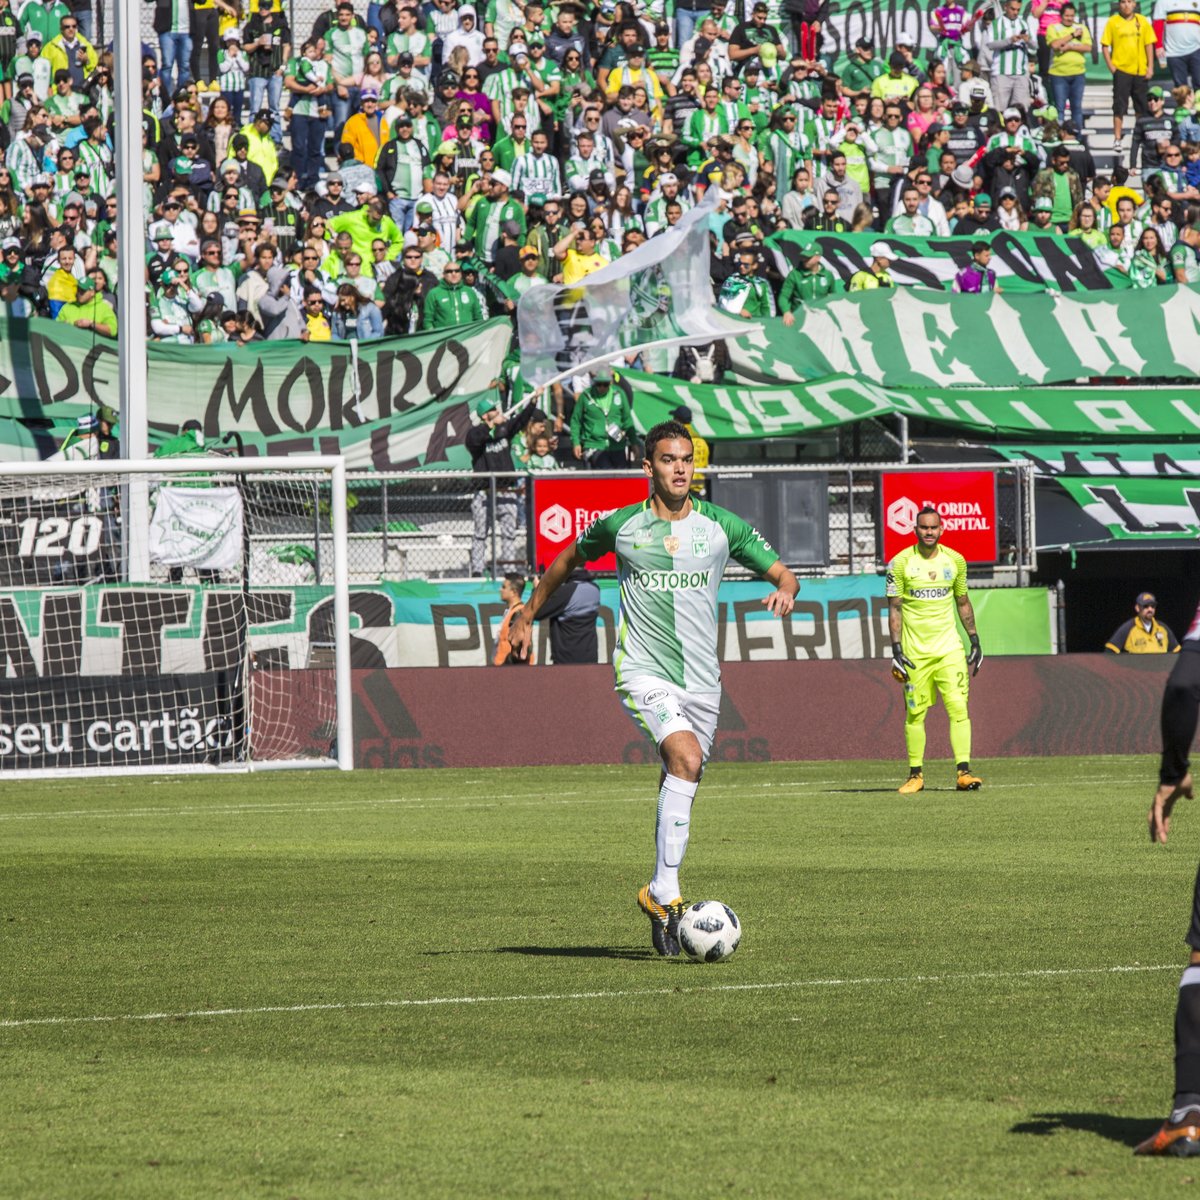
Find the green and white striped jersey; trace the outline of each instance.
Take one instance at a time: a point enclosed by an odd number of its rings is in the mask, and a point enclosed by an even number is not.
[[[329,81],[331,70],[330,64],[323,60],[312,60],[301,54],[289,60],[285,69],[285,76],[292,76],[298,84],[326,86]],[[291,93],[291,105],[294,116],[317,117],[321,107],[329,105],[329,94],[319,97],[304,93]]]
[[[724,568],[730,558],[750,570],[765,574],[779,557],[760,534],[736,514],[693,497],[691,512],[682,520],[668,521],[656,516],[649,501],[627,506],[593,522],[577,539],[578,550],[590,561],[615,550],[620,588],[620,617],[613,663],[618,688],[631,679],[650,677],[668,681],[693,692],[718,692],[721,674],[717,656],[717,595]]]
[[[1017,36],[1024,34],[1029,37],[1028,43],[1011,45],[1006,48],[994,51],[991,67],[992,74],[1007,77],[1026,75],[1030,57],[1029,46],[1036,46],[1036,29],[1030,27],[1033,23],[1023,17],[1012,19],[1002,15],[994,20],[989,41],[1010,43]]]
[[[334,74],[342,77],[361,75],[368,46],[368,37],[365,29],[355,26],[345,29],[335,26],[326,33],[328,52]]]

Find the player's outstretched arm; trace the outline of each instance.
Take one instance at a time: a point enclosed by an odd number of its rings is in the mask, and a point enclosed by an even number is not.
[[[777,559],[762,577],[776,589],[761,602],[772,613],[782,618],[790,615],[793,610],[795,598],[799,590],[799,582],[792,571]]]
[[[584,564],[577,543],[573,541],[555,559],[539,581],[529,600],[513,617],[509,626],[509,640],[518,657],[523,660],[527,658],[532,640],[532,622],[541,608],[574,569]]]
[[[1149,833],[1152,842],[1163,844],[1167,842],[1172,810],[1177,800],[1182,797],[1193,799],[1193,781],[1190,773],[1176,784],[1160,784],[1156,792],[1148,814]]]

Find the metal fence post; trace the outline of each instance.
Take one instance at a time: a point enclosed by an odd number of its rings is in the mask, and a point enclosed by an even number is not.
[[[491,473],[489,477],[489,495],[491,534],[492,579],[497,578],[497,489],[495,473]]]
[[[850,574],[854,574],[856,565],[854,529],[854,470],[847,468],[847,517],[848,539],[848,569]]]

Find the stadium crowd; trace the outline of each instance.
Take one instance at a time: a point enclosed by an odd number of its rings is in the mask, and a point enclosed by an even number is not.
[[[276,0],[153,0],[157,45],[144,46],[144,149],[146,282],[150,336],[175,343],[251,343],[260,339],[374,339],[512,314],[525,290],[544,281],[572,284],[673,225],[713,187],[720,195],[710,226],[714,284],[721,308],[748,317],[789,313],[843,286],[814,254],[788,274],[763,243],[776,230],[878,233],[869,264],[848,281],[851,290],[891,286],[889,236],[969,236],[1000,230],[1055,231],[1095,249],[1099,262],[1141,287],[1200,280],[1200,207],[1200,22],[1155,24],[1121,0],[1099,39],[1112,74],[1119,161],[1111,172],[1097,171],[1081,97],[1090,34],[1070,0],[1010,0],[972,12],[949,0],[927,14],[938,48],[923,59],[909,41],[881,48],[862,38],[843,60],[825,52],[823,0],[567,0],[491,0],[483,10],[455,0],[337,0],[309,28],[293,30]],[[12,315],[47,315],[103,336],[115,336],[116,243],[122,229],[113,190],[113,53],[90,42],[90,4],[57,0],[0,1],[0,68],[5,96],[0,194],[0,287]],[[954,286],[971,293],[997,286],[983,240]],[[1150,86],[1164,37],[1175,88]],[[1125,140],[1120,116],[1132,99],[1137,119]],[[695,371],[704,354],[686,351],[682,370]],[[1188,55],[1169,39],[1195,38]]]

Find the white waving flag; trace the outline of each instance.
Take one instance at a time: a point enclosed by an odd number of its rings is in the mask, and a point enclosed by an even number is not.
[[[715,309],[710,274],[709,219],[716,208],[718,188],[710,186],[702,203],[685,213],[679,223],[572,286],[546,284],[531,288],[520,299],[517,312],[522,375],[535,386],[594,360],[618,356],[622,350],[704,343],[748,332],[748,324],[731,318]]]
[[[163,486],[157,489],[154,512],[150,525],[150,560],[170,565],[219,570],[237,568],[243,559],[243,505],[238,489],[231,487],[196,488]]]

